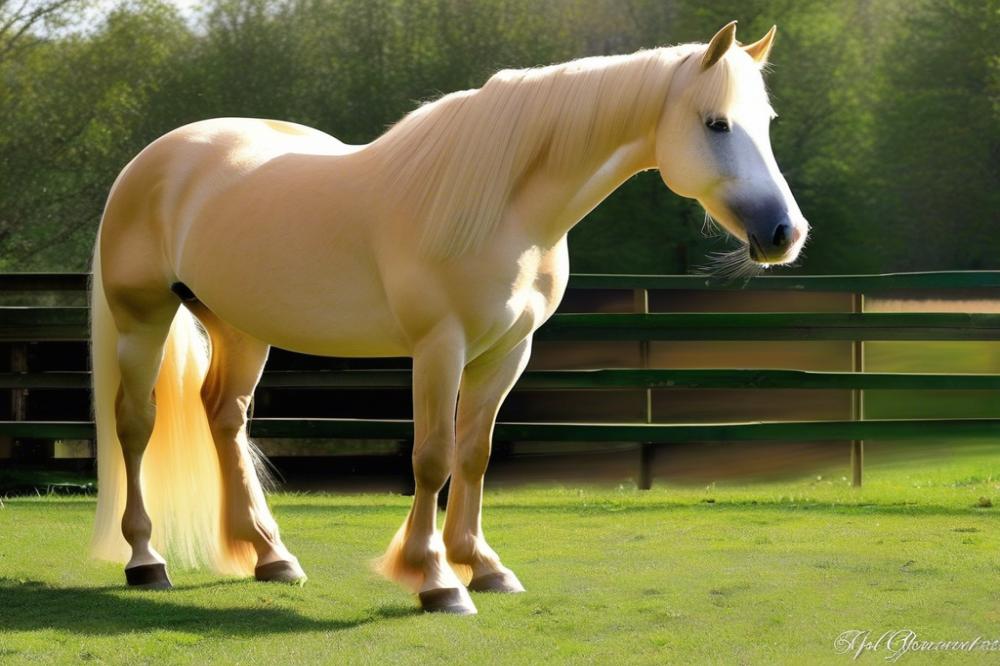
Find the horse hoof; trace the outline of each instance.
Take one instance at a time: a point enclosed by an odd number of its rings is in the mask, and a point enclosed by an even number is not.
[[[280,560],[255,567],[255,580],[263,582],[275,582],[302,585],[306,582],[307,576],[296,561],[284,561]]]
[[[526,590],[513,572],[495,572],[497,573],[486,574],[475,578],[471,580],[468,586],[469,590],[477,592],[512,593],[520,593]]]
[[[418,594],[422,610],[426,612],[438,612],[459,615],[475,615],[477,611],[474,605],[463,588],[439,588],[421,592]]]
[[[154,564],[142,565],[124,569],[128,586],[141,589],[162,590],[169,589],[173,586],[167,574],[165,564],[159,563]]]

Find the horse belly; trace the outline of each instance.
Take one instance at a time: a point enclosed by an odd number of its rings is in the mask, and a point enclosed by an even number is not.
[[[286,309],[279,296],[257,291],[250,308],[229,301],[213,305],[214,299],[210,294],[204,303],[223,319],[239,329],[274,346],[297,352],[322,356],[369,357],[407,356],[408,350],[370,305],[362,306],[328,297],[321,313],[308,309]]]
[[[238,233],[215,237],[206,229],[188,234],[178,275],[206,307],[237,328],[272,345],[299,352],[319,355],[367,357],[404,355],[408,354],[385,298],[375,266],[369,259],[362,237],[331,233],[312,233],[311,224],[268,223],[240,229]]]
[[[195,290],[196,295],[207,307],[236,328],[272,345],[293,351],[317,355],[355,357],[403,356],[408,352],[392,328],[390,315],[373,299],[358,303],[357,294],[300,292],[290,299],[287,292],[252,279],[248,281],[215,282],[206,289]],[[233,293],[245,293],[246,299],[232,298]]]

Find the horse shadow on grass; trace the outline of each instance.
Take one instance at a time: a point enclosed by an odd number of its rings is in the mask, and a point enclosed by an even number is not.
[[[232,607],[215,608],[186,604],[171,599],[171,595],[190,589],[238,585],[241,581],[229,581],[179,588],[173,591],[153,592],[131,590],[121,587],[56,587],[36,580],[17,580],[0,576],[0,631],[30,631],[42,629],[54,629],[92,635],[109,635],[158,630],[172,630],[199,634],[252,635],[345,630],[371,623],[419,614],[419,610],[412,606],[394,605],[377,607],[348,618],[315,619],[286,608]]]

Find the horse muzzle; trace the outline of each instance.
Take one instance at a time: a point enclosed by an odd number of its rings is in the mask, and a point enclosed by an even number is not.
[[[808,224],[803,220],[799,224],[795,224],[789,220],[783,220],[763,228],[747,229],[748,253],[751,260],[763,264],[782,264],[794,261],[797,257],[804,243],[808,228]]]
[[[805,241],[809,226],[793,204],[791,211],[786,202],[776,197],[767,197],[756,201],[733,201],[728,207],[736,219],[741,223],[746,234],[749,259],[761,264],[784,264],[795,260]]]

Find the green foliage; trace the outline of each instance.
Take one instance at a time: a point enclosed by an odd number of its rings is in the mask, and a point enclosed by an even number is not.
[[[51,270],[78,270],[87,266],[101,207],[118,170],[162,130],[155,113],[158,92],[165,74],[192,36],[174,9],[165,3],[146,2],[111,13],[99,33],[38,42],[19,59],[0,63],[0,69],[9,83],[0,96],[0,115],[5,119],[0,131],[0,270],[43,268]]]
[[[421,101],[454,90],[480,86],[497,68],[530,66],[685,41],[704,41],[725,21],[738,18],[742,40],[758,39],[773,22],[780,26],[768,82],[779,117],[771,130],[775,153],[815,233],[799,269],[811,273],[994,267],[1000,244],[994,225],[1000,205],[998,122],[1000,115],[1000,57],[992,37],[1000,26],[999,0],[884,0],[720,0],[709,4],[687,0],[551,0],[210,0],[196,16],[182,16],[168,0],[124,0],[100,17],[85,3],[48,0],[52,9],[9,50],[0,29],[0,270],[73,270],[86,268],[103,202],[118,171],[146,144],[170,129],[197,119],[222,116],[276,117],[312,125],[352,143],[368,142]],[[573,231],[571,245],[574,271],[684,273],[706,264],[706,253],[726,247],[725,239],[704,237],[700,207],[668,192],[656,174],[642,174],[629,181]],[[0,25],[11,17],[9,3],[0,0]]]
[[[890,215],[896,210],[906,210],[906,217],[899,220],[900,242],[910,248],[912,264],[930,268],[943,268],[948,258],[960,260],[967,268],[996,268],[1000,245],[997,223],[1000,210],[1000,110],[996,106],[998,59],[996,36],[1000,6],[996,0],[976,2],[925,0],[909,15],[888,46],[884,57],[887,87],[907,92],[905,99],[880,98],[876,106],[879,130],[874,136],[874,157],[884,167],[874,180],[885,195],[877,209],[880,215]]]

